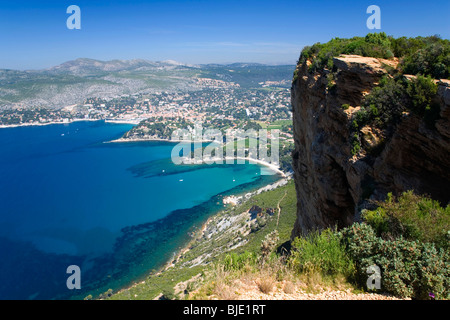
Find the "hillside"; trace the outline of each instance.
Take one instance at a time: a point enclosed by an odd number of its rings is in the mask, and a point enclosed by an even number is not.
[[[210,218],[192,237],[191,242],[169,263],[161,270],[151,272],[149,276],[118,292],[107,291],[99,295],[101,299],[117,299],[146,300],[150,299],[221,300],[397,300],[397,297],[380,292],[365,292],[339,275],[330,276],[322,275],[318,272],[310,273],[299,272],[289,264],[286,254],[290,248],[289,239],[296,213],[294,184],[292,180],[282,181],[276,185],[261,191],[239,204],[231,207]],[[270,244],[265,251],[268,238]]]
[[[236,84],[243,88],[262,88],[260,83],[268,81],[282,82],[282,86],[288,88],[293,66],[271,66],[255,64],[207,65],[189,65],[171,61],[156,62],[140,59],[103,61],[85,58],[81,58],[42,70],[16,70],[0,69],[0,109],[19,107],[25,108],[40,107],[55,109],[60,109],[69,105],[81,104],[88,98],[111,99],[126,95],[149,94],[162,91],[175,92],[198,90],[202,88],[200,79],[211,79]]]
[[[335,300],[412,299],[432,300],[450,298],[450,258],[448,246],[450,238],[450,176],[450,129],[450,83],[447,79],[450,42],[436,37],[408,39],[394,39],[383,34],[369,34],[366,38],[335,39],[325,44],[317,44],[303,50],[294,74],[291,92],[295,146],[293,153],[294,181],[250,197],[246,201],[211,218],[193,237],[192,241],[166,268],[115,294],[106,291],[100,298],[119,299],[331,299]],[[379,268],[374,274],[380,280],[380,287],[368,288],[368,268]],[[405,72],[417,70],[422,68],[412,75]]]

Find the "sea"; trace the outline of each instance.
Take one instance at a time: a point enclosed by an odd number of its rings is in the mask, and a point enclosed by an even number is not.
[[[278,174],[261,174],[265,169],[258,164],[176,165],[170,159],[175,143],[158,141],[111,143],[133,127],[128,124],[108,123],[104,121],[81,121],[64,124],[0,128],[0,299],[82,299],[88,295],[95,297],[109,289],[116,291],[144,278],[170,261],[178,251],[188,243],[192,234],[212,215],[224,209],[223,197],[252,191],[279,180]],[[73,271],[70,266],[79,267],[78,282],[81,288],[71,287]]]

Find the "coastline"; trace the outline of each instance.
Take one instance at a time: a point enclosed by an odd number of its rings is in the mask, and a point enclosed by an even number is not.
[[[226,202],[226,198],[234,197],[237,198],[244,198],[243,202],[250,200],[254,196],[266,191],[273,190],[277,188],[281,187],[287,184],[291,178],[290,176],[286,176],[275,182],[259,188],[257,190],[246,193],[241,193],[230,195],[224,198],[223,201],[224,205]],[[158,275],[163,272],[175,266],[181,256],[185,255],[190,249],[191,243],[197,238],[192,238],[185,246],[178,250],[174,252],[174,258],[170,261],[165,264],[155,275]],[[210,223],[218,216],[223,212],[221,211],[211,216],[203,223],[199,227],[199,233],[202,235]],[[229,203],[233,206],[236,204]]]
[[[157,141],[168,142],[172,142],[176,143],[185,142],[195,143],[204,142],[213,142],[210,140],[187,140],[175,139],[155,138],[136,138],[128,139],[120,138],[118,139],[113,140],[104,142],[107,143],[119,143],[138,142]]]
[[[88,122],[103,121],[106,123],[124,124],[137,125],[140,121],[133,120],[109,119],[90,119],[78,118],[76,119],[72,119],[68,121],[56,121],[41,123],[42,122],[24,123],[18,124],[4,125],[0,125],[0,129],[3,128],[27,127],[30,126],[42,126],[58,124],[70,124],[76,122],[81,122],[86,121]]]
[[[256,163],[267,167],[278,174],[279,174],[284,178],[288,177],[288,175],[286,173],[279,169],[279,166],[278,166],[262,160],[250,158],[248,157],[225,157],[224,160],[235,160],[233,159],[240,160],[248,160],[250,164],[254,164]]]
[[[286,173],[279,169],[279,166],[273,164],[262,160],[246,157],[240,157],[237,156],[233,157],[223,157],[221,160],[225,161],[226,164],[234,164],[234,160],[242,160],[247,161],[251,164],[259,164],[269,168],[270,169],[283,177],[287,177]],[[128,139],[121,138],[105,142],[103,143],[119,143],[138,142],[157,141],[177,143],[184,142],[194,143],[198,143],[215,142],[211,140],[180,140],[176,139],[174,140],[170,139],[158,138],[138,138]],[[212,158],[209,160],[215,161],[220,160],[219,158]],[[227,163],[228,160],[233,160],[233,163]]]
[[[142,121],[140,120],[133,120],[115,119],[105,119],[105,123],[111,123],[124,124],[128,124],[137,125]]]
[[[87,121],[89,122],[102,121],[105,119],[72,119],[74,120],[66,121],[67,122],[61,121],[57,121],[42,123],[24,123],[20,124],[4,125],[0,125],[0,129],[5,128],[27,127],[32,126],[42,126],[58,124],[69,124],[75,122]]]
[[[197,226],[197,230],[183,246],[172,252],[172,257],[158,269],[153,273],[150,272],[146,277],[151,276],[156,276],[157,277],[175,266],[185,254],[189,252],[193,243],[204,234],[210,224],[223,214],[224,210],[229,210],[229,205],[228,207],[217,212],[210,216],[203,222]],[[235,194],[231,194],[223,198],[223,204],[226,205],[225,199],[228,197],[235,197],[244,199],[243,202],[249,201],[252,197],[261,193],[262,192],[272,190],[286,185],[292,179],[292,175],[284,175],[277,181],[258,188],[255,190],[248,192],[239,192]],[[119,294],[146,282],[147,281],[142,279],[121,288],[113,294]],[[158,300],[158,297],[154,298]]]
[[[278,176],[274,176],[271,182],[265,184],[261,183],[253,188],[248,190],[247,193],[242,190],[235,190],[233,195],[250,194],[254,194],[269,186],[273,184],[273,181],[279,182],[282,176],[285,177],[283,172],[282,175]],[[103,123],[104,119],[76,119],[69,122],[57,122],[38,124],[24,124],[18,126],[31,126],[35,125],[39,127],[47,125],[58,124],[69,124],[75,122],[81,122],[86,121],[86,123],[93,123],[96,121],[102,121],[99,123]],[[274,167],[269,163],[265,163],[262,161],[253,160],[254,159],[233,157],[229,158],[225,158],[222,160],[232,160],[233,163],[237,163],[233,159],[240,159],[245,161],[245,164],[252,163],[256,163],[270,167]],[[189,243],[193,239],[187,238],[185,243],[180,243],[180,249],[175,250],[172,252],[173,256],[171,257],[177,257],[184,250],[189,248]],[[208,224],[211,225],[211,220],[207,218],[204,222],[198,220],[197,228],[201,227],[202,228],[206,227]],[[163,265],[165,270],[167,266],[166,264],[171,262],[173,259],[168,261]],[[217,213],[212,213],[212,217],[217,215]],[[159,140],[162,141],[170,141],[170,140]],[[262,170],[262,167],[256,169]],[[182,142],[186,142],[185,140],[181,140]],[[55,128],[59,128],[56,125]],[[262,182],[267,180],[261,180]],[[198,141],[201,142],[206,142],[204,141]],[[282,172],[277,170],[277,172]],[[250,161],[248,162],[244,160]],[[145,140],[148,141],[148,139]]]

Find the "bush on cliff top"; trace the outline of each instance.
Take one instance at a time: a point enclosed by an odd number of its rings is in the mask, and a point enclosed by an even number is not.
[[[352,155],[356,155],[361,149],[355,149],[355,141],[359,141],[361,134],[360,129],[367,125],[380,129],[384,131],[399,122],[404,112],[412,112],[422,118],[429,129],[434,129],[436,121],[440,118],[440,107],[438,103],[433,102],[437,92],[437,85],[430,76],[424,76],[418,75],[417,77],[407,81],[402,75],[396,78],[387,77],[383,77],[380,82],[379,86],[375,87],[364,99],[360,110],[355,113],[353,117],[351,136],[349,140],[352,148]],[[372,150],[365,150],[370,152]]]
[[[405,74],[414,74],[429,75],[434,78],[450,78],[450,41],[436,36],[409,38],[403,37],[396,39],[382,32],[380,33],[370,33],[363,37],[355,37],[348,39],[335,38],[328,42],[323,44],[319,43],[305,47],[302,51],[299,59],[299,63],[303,63],[307,60],[312,61],[308,71],[312,72],[325,68],[332,70],[333,66],[332,58],[344,54],[352,54],[370,57],[389,59],[395,57],[400,59],[399,70]]]

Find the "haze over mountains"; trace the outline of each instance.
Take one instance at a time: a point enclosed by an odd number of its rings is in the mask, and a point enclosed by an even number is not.
[[[74,104],[82,103],[86,98],[95,97],[110,99],[123,95],[144,94],[149,94],[160,91],[186,91],[203,89],[198,83],[198,78],[209,78],[238,84],[243,88],[254,88],[261,87],[260,83],[266,81],[285,81],[287,88],[294,69],[294,65],[285,65],[275,66],[252,63],[189,65],[170,60],[157,62],[140,59],[103,61],[85,58],[79,58],[47,69],[22,71],[18,70],[0,69],[0,109],[23,107],[28,108],[36,107],[59,108]]]

